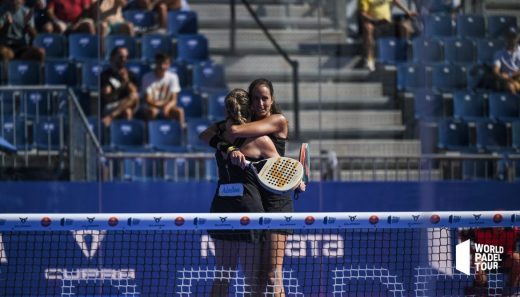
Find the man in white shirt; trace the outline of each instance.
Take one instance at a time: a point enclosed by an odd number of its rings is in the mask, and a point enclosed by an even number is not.
[[[146,106],[147,115],[149,119],[155,119],[159,117],[169,118],[177,120],[183,128],[185,125],[184,109],[177,106],[177,95],[181,90],[178,77],[177,75],[169,70],[171,62],[171,58],[164,54],[160,53],[155,56],[155,63],[156,65],[154,70],[144,75],[141,89],[144,93],[143,95]]]

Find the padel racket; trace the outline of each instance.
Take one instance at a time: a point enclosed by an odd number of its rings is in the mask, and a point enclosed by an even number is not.
[[[256,176],[261,186],[270,191],[277,194],[282,194],[294,190],[301,183],[304,172],[302,164],[296,160],[285,157],[275,157],[255,162],[246,161],[247,166]]]
[[[307,143],[302,143],[300,148],[299,161],[302,164],[304,173],[302,178],[303,182],[307,183],[310,179],[310,159],[309,144]]]

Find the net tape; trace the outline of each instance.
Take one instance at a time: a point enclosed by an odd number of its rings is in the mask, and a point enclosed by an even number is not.
[[[344,212],[300,213],[157,213],[130,214],[126,213],[109,214],[105,213],[65,214],[0,214],[0,231],[27,231],[44,230],[55,231],[100,229],[107,230],[208,230],[225,229],[238,230],[261,229],[324,229],[391,228],[435,228],[446,227],[450,228],[465,227],[509,227],[520,226],[520,210],[516,211],[476,211],[454,212],[370,212],[348,213]]]

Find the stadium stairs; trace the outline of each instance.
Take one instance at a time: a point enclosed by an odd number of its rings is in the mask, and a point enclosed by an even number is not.
[[[401,114],[385,84],[367,70],[359,68],[361,47],[359,43],[346,44],[345,30],[335,28],[333,20],[325,15],[319,21],[316,11],[309,16],[309,5],[301,1],[286,0],[282,1],[250,0],[251,4],[282,48],[288,52],[292,59],[298,60],[300,67],[300,140],[290,140],[287,153],[295,158],[300,142],[310,142],[313,156],[333,150],[339,159],[373,157],[420,156],[420,143],[416,140],[404,139],[406,128],[403,124]],[[294,131],[292,79],[292,69],[277,52],[256,24],[241,1],[236,1],[237,30],[236,35],[236,53],[229,52],[230,1],[190,0],[190,6],[198,13],[200,30],[208,39],[213,60],[224,65],[229,88],[246,88],[254,78],[265,77],[273,81],[276,99],[289,119],[290,131]],[[364,170],[349,167],[345,162],[341,162],[340,180],[397,180],[406,175],[408,180],[417,179],[419,174],[416,169],[411,175],[396,165],[383,168],[375,168],[367,175]],[[313,180],[320,179],[320,169],[316,158],[313,162]]]

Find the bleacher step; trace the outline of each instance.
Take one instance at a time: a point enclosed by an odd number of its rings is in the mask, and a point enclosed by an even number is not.
[[[255,55],[233,56],[223,56],[213,55],[213,61],[225,65],[227,81],[240,82],[249,82],[259,77],[266,77],[272,81],[281,82],[287,82],[292,81],[292,68],[281,56],[275,55]],[[338,57],[323,57],[320,59],[315,56],[310,56],[296,55],[291,57],[299,62],[299,76],[301,83],[305,82],[329,81],[340,82],[365,81],[369,75],[369,71],[364,69],[355,69],[354,67],[359,62],[356,58]],[[317,70],[321,67],[321,72]]]
[[[300,49],[301,44],[317,43],[320,42],[326,44],[336,44],[345,42],[345,34],[342,30],[327,29],[319,31],[317,30],[300,29],[296,30],[270,30],[270,33],[283,49],[292,53],[297,53]],[[257,29],[239,29],[236,32],[235,40],[237,49],[241,51],[254,52],[252,51],[276,53],[276,50],[261,30]],[[228,50],[230,45],[230,32],[226,29],[202,29],[199,31],[208,38],[210,49],[215,52]]]
[[[329,82],[323,83],[304,82],[299,84],[299,105],[303,109],[380,109],[392,107],[394,101],[389,98],[382,95],[382,87],[380,83],[351,83],[343,82],[333,83]],[[274,86],[276,102],[285,110],[293,107],[293,87],[292,83],[274,82]],[[239,82],[230,82],[228,85],[230,89],[237,88],[247,88],[247,84]]]
[[[375,139],[350,140],[340,139],[323,139],[321,140],[310,140],[309,143],[311,150],[311,155],[315,156],[319,154],[320,150],[335,151],[338,157],[400,157],[421,156],[420,140],[415,140]],[[292,148],[296,146],[294,145],[289,147]]]
[[[300,113],[300,137],[304,139],[333,138],[364,138],[373,137],[377,138],[388,137],[394,137],[403,133],[405,129],[401,122],[401,113],[398,111],[354,111],[336,110],[328,111],[302,110]],[[290,131],[294,131],[293,111],[283,111],[289,122]]]
[[[302,5],[283,4],[280,3],[276,4],[263,4],[259,10],[259,4],[252,4],[251,6],[257,14],[261,11],[264,12],[259,15],[261,19],[265,16],[274,17],[294,17],[301,18],[305,16],[309,9],[306,5]],[[195,0],[196,1],[191,0],[190,5],[191,9],[197,12],[200,19],[219,17],[223,20],[230,20],[230,9],[229,0],[224,2],[216,1],[209,1],[209,3],[197,3],[201,1]],[[241,17],[251,17],[245,6],[240,2],[235,6],[236,16]]]

